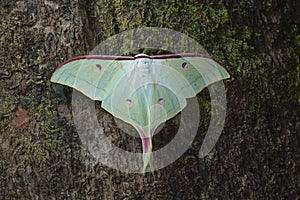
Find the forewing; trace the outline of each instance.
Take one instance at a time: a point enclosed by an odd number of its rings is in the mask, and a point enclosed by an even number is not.
[[[103,100],[112,93],[115,83],[117,83],[119,78],[123,76],[130,67],[131,60],[121,60],[123,61],[116,60],[96,58],[90,58],[86,59],[77,59],[66,63],[59,67],[54,73],[51,78],[51,81],[54,82],[69,86],[81,92],[90,98],[94,100]]]
[[[169,74],[169,80],[172,84],[173,90],[177,91],[178,95],[182,95],[186,98],[190,98],[196,95],[203,89],[209,85],[215,82],[219,81],[223,79],[229,78],[229,75],[225,69],[217,62],[213,59],[209,57],[200,56],[186,56],[182,55],[182,57],[176,58],[166,58],[161,60],[159,59],[155,62],[161,62],[162,70]],[[172,77],[178,77],[178,75],[175,76],[176,73],[180,74],[181,79],[175,78]],[[177,71],[175,74],[173,70]]]

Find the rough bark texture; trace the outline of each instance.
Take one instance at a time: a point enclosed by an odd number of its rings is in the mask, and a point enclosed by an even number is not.
[[[5,0],[0,2],[0,103],[0,199],[213,199],[217,198],[222,199],[294,199],[299,198],[300,174],[299,98],[300,94],[299,83],[299,56],[300,48],[299,21],[299,3],[295,1],[272,1],[242,2],[228,1],[215,4],[208,1],[201,3],[191,1],[177,2],[143,1],[139,2],[123,1],[90,1],[80,2],[69,0],[28,0],[12,2]],[[199,41],[216,57],[224,62],[232,77],[226,82],[228,107],[228,114],[224,131],[216,146],[208,157],[199,160],[198,154],[209,120],[209,114],[204,114],[198,134],[193,144],[185,154],[173,164],[152,174],[128,174],[94,163],[90,155],[83,150],[73,123],[70,102],[72,90],[66,87],[51,84],[49,80],[58,63],[77,55],[85,55],[106,37],[128,29],[142,26],[157,26],[171,28],[185,33]],[[135,151],[141,148],[140,141],[123,133],[116,126],[111,115],[100,109],[101,121],[106,133],[120,147]],[[174,119],[154,140],[154,145],[163,146],[172,138],[172,133],[176,127]],[[201,114],[209,111],[208,91],[198,96],[201,103]]]

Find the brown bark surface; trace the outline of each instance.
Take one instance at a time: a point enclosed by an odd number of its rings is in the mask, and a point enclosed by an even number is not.
[[[299,198],[300,171],[299,118],[299,52],[300,47],[299,36],[299,14],[297,9],[298,3],[291,1],[283,2],[279,1],[257,2],[248,8],[248,3],[235,3],[235,1],[227,1],[214,6],[225,6],[229,11],[230,20],[224,25],[231,28],[235,25],[236,37],[242,37],[240,25],[245,24],[251,28],[254,34],[250,42],[254,49],[245,52],[245,56],[254,52],[262,63],[260,67],[251,66],[247,68],[232,66],[229,70],[233,78],[226,82],[228,103],[226,127],[220,139],[210,155],[203,159],[197,157],[205,131],[205,122],[199,132],[193,144],[185,154],[173,164],[152,174],[127,174],[95,163],[92,157],[81,147],[81,143],[72,120],[71,103],[72,92],[70,88],[50,83],[50,78],[54,70],[61,62],[78,55],[85,55],[104,38],[104,30],[99,21],[99,5],[105,7],[104,1],[83,1],[79,2],[70,0],[35,0],[13,1],[3,0],[0,4],[0,162],[0,199],[216,199],[263,199],[267,198],[292,199]],[[104,131],[117,146],[132,151],[141,151],[140,141],[136,138],[128,136],[117,127],[111,115],[100,108],[97,102],[99,122],[105,127]],[[153,139],[158,148],[167,144],[177,126],[177,118],[169,121],[163,132]],[[108,27],[118,33],[124,25],[117,20],[121,11],[113,7],[109,7],[115,13],[114,26]],[[151,9],[137,6],[137,9],[130,8],[135,17],[139,17],[143,8],[148,12],[142,18],[151,19]],[[240,9],[247,11],[248,18],[239,18]],[[205,91],[198,98],[207,100],[209,94]],[[165,19],[172,17],[167,9]],[[223,47],[226,55],[230,56],[230,51]],[[178,23],[178,30],[184,24]],[[215,40],[221,40],[216,33]]]

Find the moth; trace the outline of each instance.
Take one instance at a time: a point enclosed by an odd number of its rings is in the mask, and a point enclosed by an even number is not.
[[[149,164],[151,167],[152,137],[155,131],[160,124],[173,117],[183,110],[187,104],[186,99],[194,97],[202,90],[209,85],[213,83],[230,77],[228,73],[216,59],[207,55],[197,54],[179,54],[157,55],[151,56],[144,54],[138,54],[135,56],[115,56],[93,55],[75,57],[64,62],[57,68],[51,78],[51,81],[71,87],[81,92],[88,97],[96,101],[102,101],[101,107],[114,116],[132,125],[139,134],[142,142],[143,150],[143,171]]]

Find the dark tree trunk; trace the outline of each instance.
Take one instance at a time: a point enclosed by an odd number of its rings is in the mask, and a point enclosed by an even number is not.
[[[176,3],[144,0],[140,2],[93,0],[84,1],[66,0],[28,0],[12,2],[5,0],[0,2],[0,131],[0,199],[171,199],[206,199],[225,198],[250,199],[279,198],[286,199],[299,197],[299,185],[300,181],[299,166],[300,152],[299,139],[299,54],[300,50],[299,33],[299,3],[295,1],[245,1],[241,2],[229,1],[217,4],[188,1]],[[50,83],[50,77],[57,66],[63,61],[75,56],[87,54],[101,41],[107,37],[127,29],[141,26],[156,26],[172,28],[192,35],[196,40],[205,42],[205,47],[216,54],[226,65],[233,78],[226,82],[228,90],[227,120],[224,132],[210,155],[203,159],[197,157],[209,119],[205,113],[198,134],[193,144],[185,154],[173,164],[152,174],[127,174],[94,162],[92,157],[83,149],[73,122],[71,107],[72,89]],[[141,149],[140,140],[128,136],[119,130],[110,114],[101,109],[97,103],[101,117],[100,121],[105,127],[106,134],[119,146],[130,149]],[[164,130],[165,135],[156,136],[154,143],[161,146],[169,142],[173,128],[172,119]],[[205,112],[209,106],[207,90],[198,96],[200,101],[206,104],[200,108]]]

